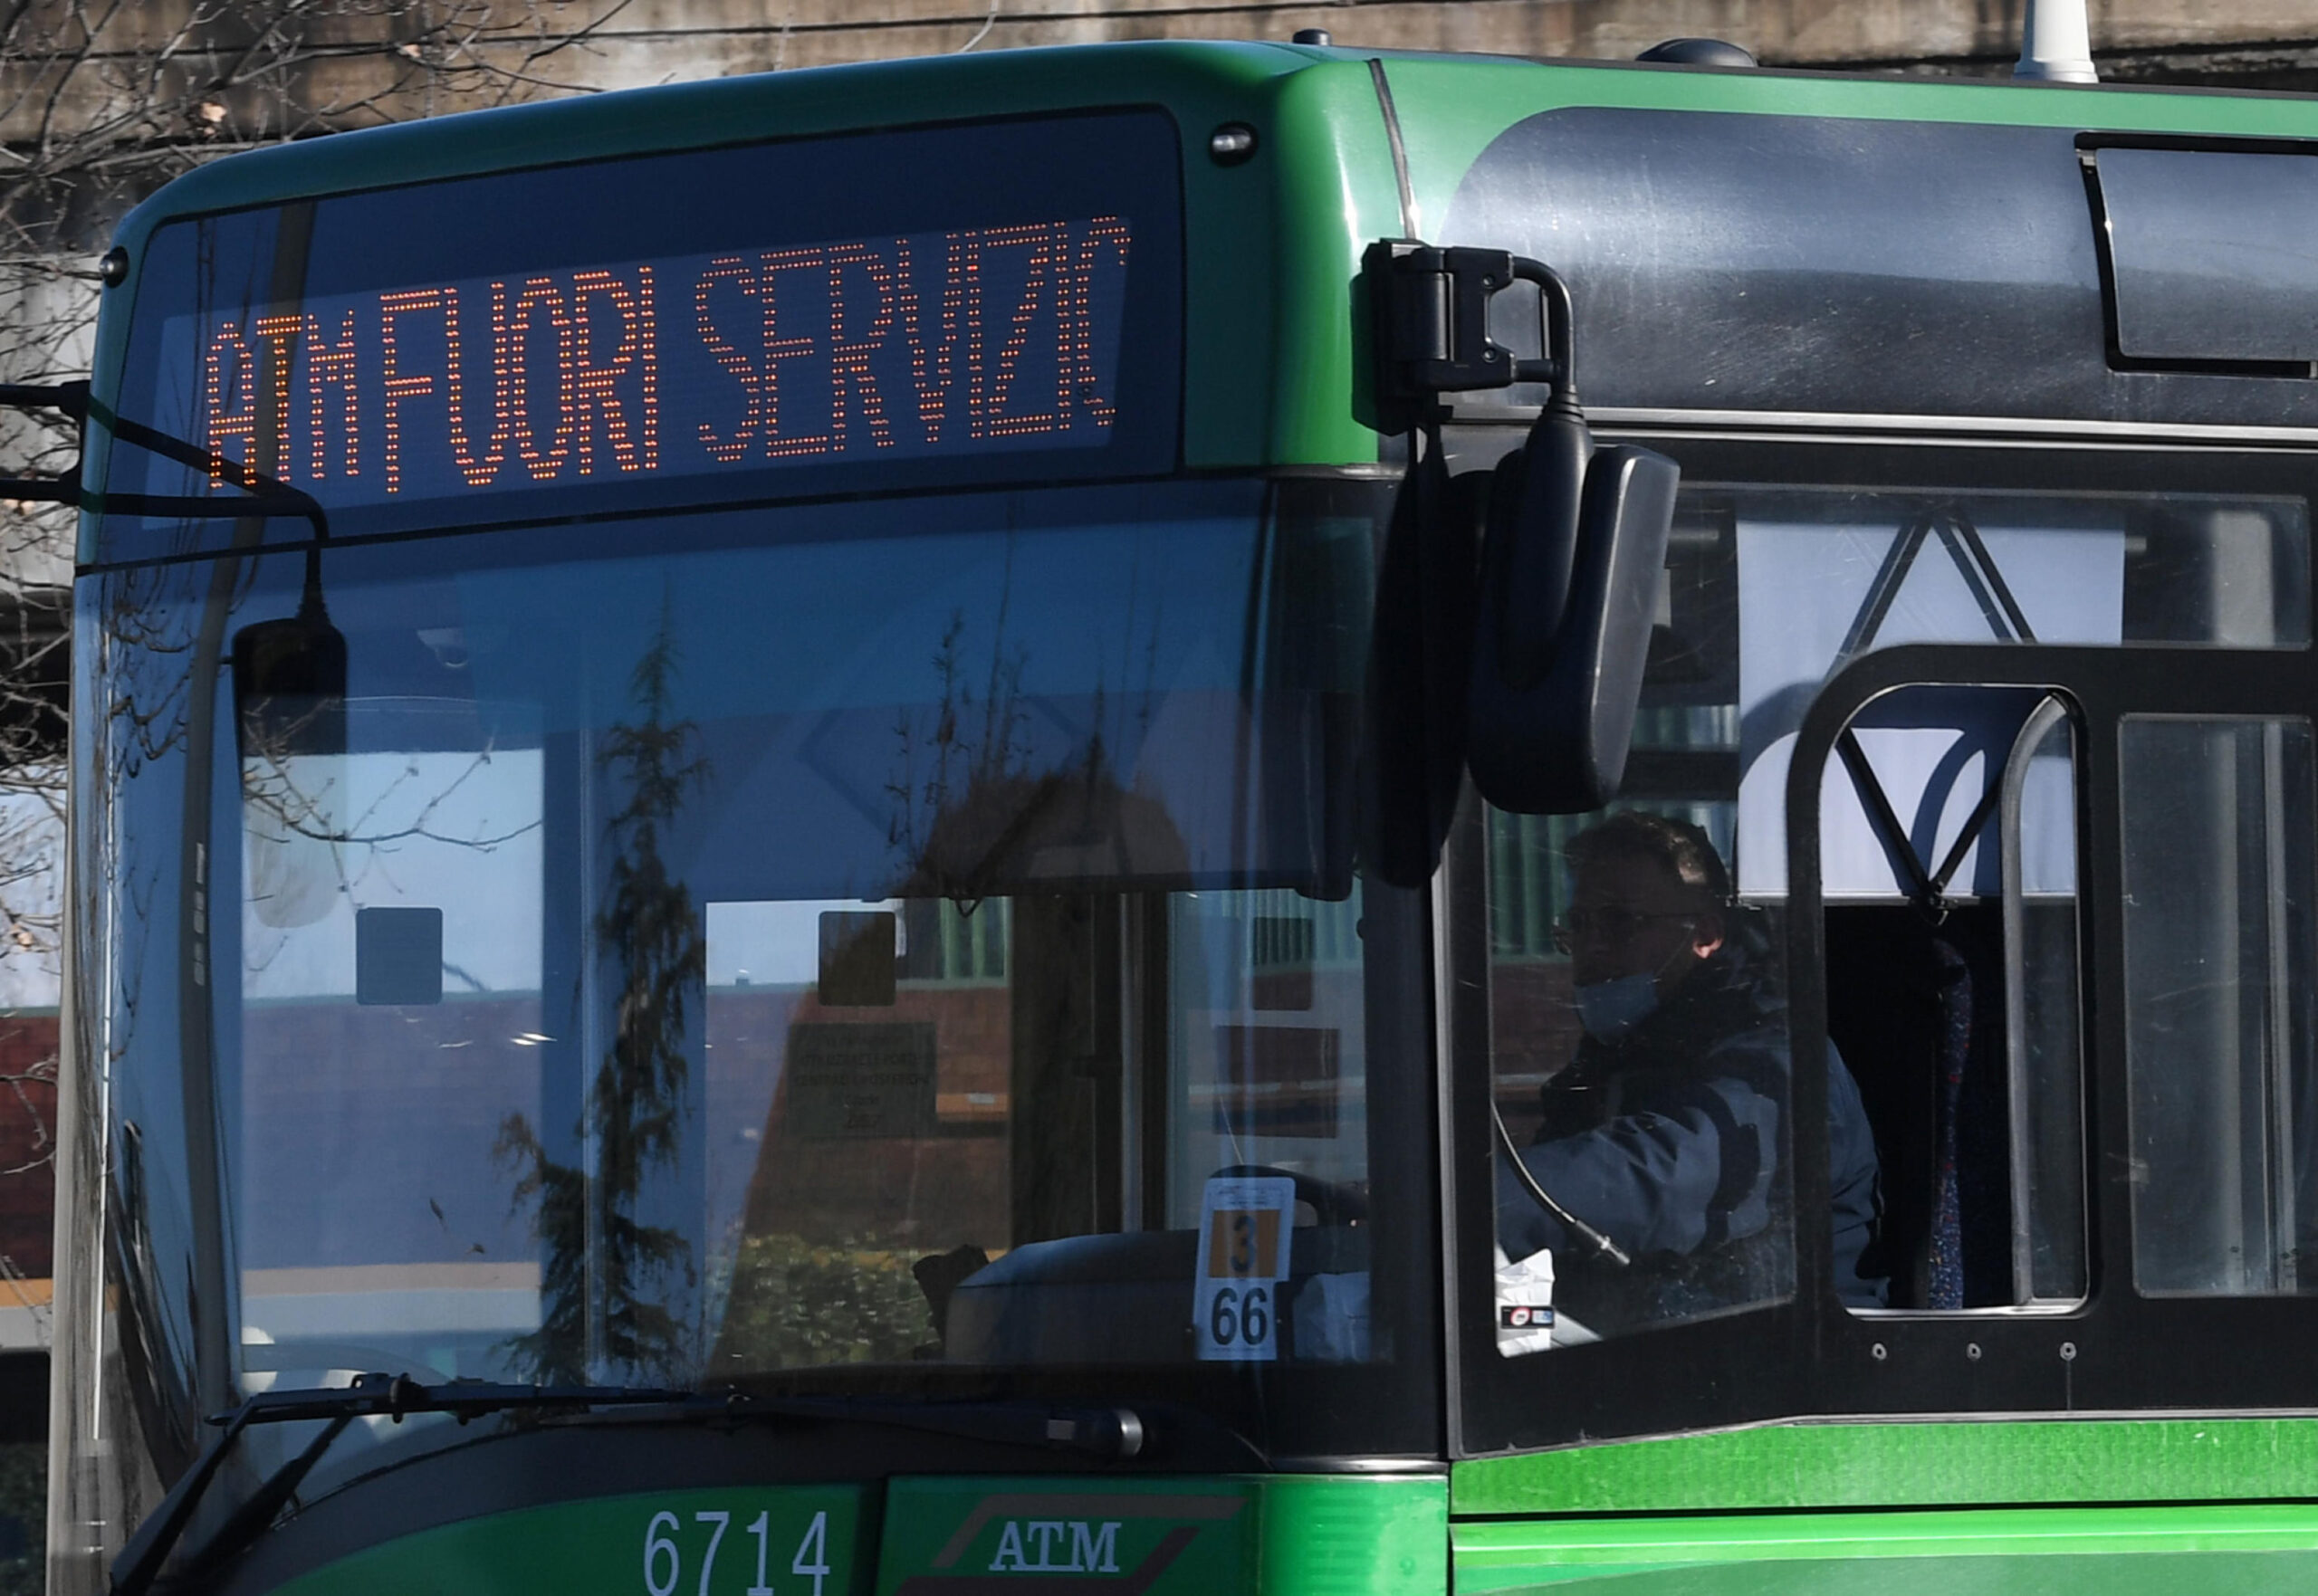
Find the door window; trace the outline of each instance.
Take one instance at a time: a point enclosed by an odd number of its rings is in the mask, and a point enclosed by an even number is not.
[[[2134,1283],[2144,1295],[2262,1295],[2318,1291],[2318,1266],[2304,1269],[2301,1255],[2318,1241],[2318,1060],[2313,1060],[2313,728],[2302,717],[2131,717],[2120,728]]]
[[[1873,1133],[1881,1180],[1874,1260],[1893,1309],[1953,1310],[2079,1301],[2085,1288],[2081,1078],[2077,1038],[2077,889],[2074,720],[2063,698],[2038,689],[1919,685],[1877,696],[1841,731],[1822,779],[1820,854],[1829,1038],[1858,1085]]]

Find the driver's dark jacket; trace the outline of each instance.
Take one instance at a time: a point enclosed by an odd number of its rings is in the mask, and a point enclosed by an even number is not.
[[[1554,1250],[1557,1304],[1598,1334],[1786,1295],[1791,1288],[1787,1180],[1777,1164],[1781,1121],[1791,1088],[1785,999],[1734,942],[1700,964],[1633,1029],[1613,1044],[1585,1037],[1571,1063],[1541,1089],[1545,1118],[1537,1142],[1521,1157],[1547,1193],[1633,1257],[1625,1268],[1601,1258],[1541,1208],[1509,1168],[1499,1170],[1499,1240],[1517,1260],[1546,1246]],[[1873,1136],[1854,1081],[1830,1045],[1827,1076],[1835,1282],[1846,1304],[1871,1307],[1885,1301],[1887,1282],[1861,1272],[1877,1219],[1877,1164]]]

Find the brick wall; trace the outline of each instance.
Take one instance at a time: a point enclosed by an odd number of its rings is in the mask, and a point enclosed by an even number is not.
[[[58,1020],[53,1013],[0,1017],[0,1077],[21,1077],[29,1074],[46,1076],[0,1084],[0,1259],[26,1277],[41,1280],[52,1275],[52,1221],[53,1200],[53,1165],[50,1156],[57,1105],[53,1072],[58,1039]],[[0,1289],[0,1304],[11,1300]]]

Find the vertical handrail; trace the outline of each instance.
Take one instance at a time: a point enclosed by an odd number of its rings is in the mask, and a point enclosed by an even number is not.
[[[2251,1287],[2292,1295],[2299,1290],[2298,1252],[2292,1239],[2297,1233],[2294,1133],[2290,1106],[2294,1101],[2294,1012],[2297,1001],[2291,959],[2290,893],[2284,873],[2291,833],[2286,799],[2284,722],[2271,718],[2262,723],[2264,866],[2267,887],[2265,909],[2266,978],[2265,1117],[2269,1126],[2263,1197],[2267,1214],[2266,1280]],[[2249,1251],[2245,1266],[2255,1266]]]
[[[2054,728],[2067,721],[2067,707],[2058,694],[2047,693],[2030,712],[2012,743],[2002,776],[1998,821],[2002,907],[2009,1177],[2013,1223],[2012,1267],[2015,1303],[2034,1299],[2034,1248],[2030,1213],[2032,1167],[2028,1132],[2030,1104],[2027,1040],[2027,996],[2025,978],[2025,884],[2021,852],[2022,812],[2026,784],[2035,751]]]

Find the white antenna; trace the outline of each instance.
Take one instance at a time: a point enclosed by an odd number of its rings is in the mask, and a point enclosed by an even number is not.
[[[2085,0],[2026,0],[2022,51],[2013,75],[2018,81],[2091,83],[2099,81],[2091,56]]]

